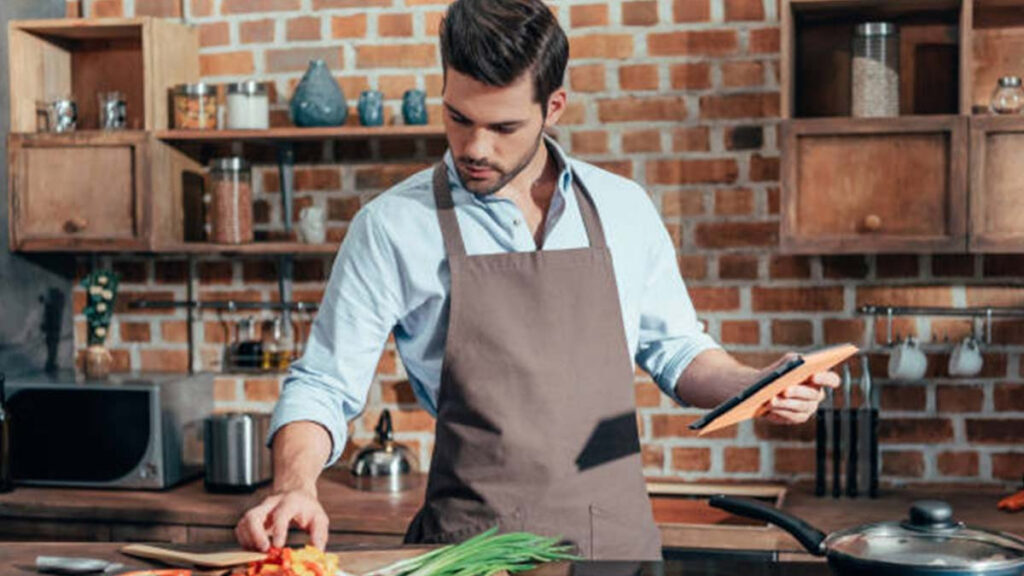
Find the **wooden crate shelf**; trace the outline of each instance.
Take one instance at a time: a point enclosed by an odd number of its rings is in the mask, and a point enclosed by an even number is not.
[[[273,255],[334,255],[340,246],[336,243],[310,244],[298,242],[267,242],[255,242],[244,244],[221,244],[202,242],[188,242],[159,245],[153,248],[153,252],[160,253],[205,254]]]
[[[156,137],[161,140],[174,143],[191,143],[195,144],[229,142],[254,142],[269,143],[305,141],[350,140],[384,138],[443,137],[445,133],[442,125],[408,126],[407,125],[373,127],[351,126],[314,128],[287,127],[264,130],[164,130],[156,132]]]

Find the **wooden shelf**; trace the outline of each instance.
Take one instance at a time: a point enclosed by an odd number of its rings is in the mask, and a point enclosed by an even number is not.
[[[163,130],[156,133],[158,139],[171,143],[195,143],[254,142],[266,143],[329,140],[352,140],[374,138],[443,137],[445,133],[442,125],[424,125],[414,126],[401,125],[373,127],[353,126],[314,128],[286,127],[263,130]]]
[[[264,255],[283,254],[322,255],[334,255],[340,246],[334,243],[314,244],[309,244],[297,242],[281,242],[256,242],[245,244],[222,244],[199,242],[193,242],[161,245],[154,248],[153,253],[209,254],[245,254]]]

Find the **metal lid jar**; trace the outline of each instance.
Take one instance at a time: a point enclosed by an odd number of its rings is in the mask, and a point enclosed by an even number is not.
[[[172,91],[174,127],[178,129],[217,129],[217,94],[216,87],[210,84],[202,83],[182,84],[175,86]]]
[[[226,128],[231,129],[267,129],[269,125],[269,107],[268,84],[250,80],[248,81],[232,83],[227,85],[227,109]]]
[[[899,115],[900,53],[899,33],[895,24],[888,22],[868,22],[857,25],[854,30],[852,45],[851,86],[851,114],[855,117],[890,117]]]
[[[228,244],[246,243],[253,241],[251,175],[248,163],[242,157],[226,157],[213,159],[210,166],[210,191],[208,195],[209,219],[210,228],[209,235],[212,242]]]

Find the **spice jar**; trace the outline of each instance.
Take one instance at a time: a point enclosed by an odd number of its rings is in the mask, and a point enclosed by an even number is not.
[[[251,176],[248,164],[240,157],[215,158],[211,163],[210,172],[211,192],[209,193],[210,229],[210,240],[217,243],[235,244],[253,241]]]
[[[269,107],[268,88],[267,84],[254,81],[245,81],[227,85],[227,119],[226,123],[228,129],[267,129],[269,125]]]
[[[261,370],[268,371],[286,370],[290,365],[293,358],[294,340],[290,329],[285,329],[282,317],[276,317],[272,320],[267,320],[263,323],[262,344],[262,355]]]
[[[899,35],[895,24],[887,22],[871,22],[857,25],[854,32],[852,49],[851,112],[853,117],[890,117],[899,115]]]
[[[1000,114],[1019,114],[1024,106],[1024,89],[1022,89],[1022,82],[1020,77],[1011,76],[1000,77],[990,100],[990,109],[993,113]]]
[[[216,90],[213,85],[202,83],[177,85],[173,91],[174,127],[180,129],[215,129],[217,125],[217,107]]]

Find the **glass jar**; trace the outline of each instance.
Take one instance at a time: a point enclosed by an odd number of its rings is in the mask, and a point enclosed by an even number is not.
[[[997,114],[1019,114],[1024,106],[1024,89],[1022,89],[1022,82],[1020,77],[1012,76],[1008,76],[999,78],[996,89],[993,92],[990,102],[990,111]]]
[[[227,113],[226,128],[231,129],[267,129],[269,125],[269,107],[268,84],[254,81],[245,81],[227,85]]]
[[[262,335],[262,356],[261,369],[265,371],[271,371],[286,370],[290,365],[293,359],[294,340],[290,329],[286,329],[282,317],[277,317],[272,320],[264,321]]]
[[[256,339],[254,318],[250,316],[238,321],[236,329],[236,339],[230,350],[230,363],[234,368],[251,369],[259,369],[262,361],[262,342]]]
[[[209,205],[209,239],[214,243],[235,244],[245,243],[253,241],[251,175],[248,163],[241,157],[214,158],[210,167],[210,191],[207,197]]]
[[[215,86],[203,83],[196,84],[183,84],[175,86],[173,93],[174,127],[178,129],[217,129],[217,102]]]
[[[852,51],[851,80],[851,114],[855,117],[890,117],[899,115],[900,53],[899,33],[895,24],[887,22],[870,22],[857,25],[854,31]]]

